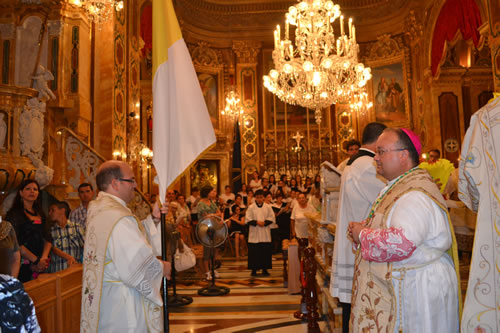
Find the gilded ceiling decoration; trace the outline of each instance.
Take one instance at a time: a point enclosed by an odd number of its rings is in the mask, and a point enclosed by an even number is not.
[[[271,0],[176,0],[176,6],[184,22],[195,27],[205,29],[209,31],[232,31],[245,30],[245,31],[269,29],[282,20],[289,7],[298,1]],[[353,16],[358,25],[387,21],[387,17],[396,17],[412,3],[416,4],[418,0],[345,0],[336,1],[346,13],[348,17]]]

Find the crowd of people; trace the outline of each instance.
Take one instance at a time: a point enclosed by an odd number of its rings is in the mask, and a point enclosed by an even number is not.
[[[257,271],[261,269],[264,275],[269,274],[267,269],[271,268],[271,255],[280,251],[283,240],[295,237],[307,238],[307,219],[303,214],[307,212],[314,213],[320,209],[319,198],[319,176],[314,178],[306,177],[303,182],[302,177],[298,175],[288,182],[287,175],[281,176],[278,182],[272,174],[269,178],[260,176],[258,172],[254,172],[248,186],[244,184],[237,188],[226,185],[223,192],[219,195],[214,187],[206,186],[200,188],[193,188],[190,195],[186,198],[182,193],[169,189],[166,194],[167,222],[179,232],[183,242],[190,247],[197,243],[195,232],[196,224],[208,215],[213,214],[218,215],[227,225],[230,239],[234,244],[234,255],[237,260],[248,255],[248,266],[252,276],[257,275]],[[211,280],[210,249],[204,247],[200,271],[204,279]],[[219,276],[218,269],[214,269],[215,278]],[[156,195],[152,204],[158,205]],[[215,252],[216,259],[220,256],[219,251]]]
[[[286,175],[263,177],[255,170],[249,183],[235,189],[228,185],[220,195],[212,185],[193,189],[188,197],[169,188],[161,209],[156,197],[151,197],[154,212],[144,221],[140,221],[125,205],[133,199],[136,182],[131,167],[124,162],[108,161],[100,166],[96,179],[99,194],[95,197],[92,184],[84,183],[77,188],[81,203],[73,212],[65,201],[51,202],[46,216],[41,208],[39,184],[34,180],[26,180],[20,186],[4,221],[0,221],[0,238],[2,257],[0,263],[0,284],[6,288],[14,288],[17,277],[22,283],[37,278],[38,274],[57,272],[77,263],[84,263],[82,305],[82,327],[94,330],[121,327],[119,323],[133,321],[134,326],[153,331],[157,330],[143,317],[158,314],[162,301],[159,293],[161,278],[170,277],[171,263],[159,259],[161,245],[158,227],[160,212],[166,213],[169,237],[176,233],[186,246],[193,246],[198,242],[195,236],[195,225],[211,214],[219,216],[227,225],[237,260],[247,255],[250,276],[269,276],[272,265],[272,254],[280,251],[283,240],[297,238],[306,244],[309,237],[309,215],[321,210],[320,176],[304,178],[298,175],[289,180]],[[447,254],[453,239],[446,203],[437,183],[426,170],[419,167],[421,147],[418,137],[408,129],[390,128],[378,123],[370,123],[364,129],[361,142],[349,142],[349,159],[343,161],[330,291],[342,307],[344,332],[360,332],[375,326],[384,330],[456,332],[458,328],[459,295],[456,258]],[[203,247],[201,274],[207,281],[219,276],[219,272],[210,269],[211,249]],[[25,310],[29,325],[38,325],[28,296]],[[167,237],[169,258],[173,258],[178,243]],[[101,302],[92,302],[97,297]]]

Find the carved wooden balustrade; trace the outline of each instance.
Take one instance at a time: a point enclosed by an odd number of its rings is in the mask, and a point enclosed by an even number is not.
[[[64,127],[59,127],[56,132],[58,137],[57,142],[62,163],[60,177],[62,184],[70,185],[75,191],[81,183],[86,182],[91,184],[96,188],[95,178],[99,165],[107,160],[85,142],[78,137],[78,135],[68,128]],[[136,189],[134,199],[128,205],[137,217],[144,219],[147,215],[151,213],[151,206],[149,202],[142,192]]]

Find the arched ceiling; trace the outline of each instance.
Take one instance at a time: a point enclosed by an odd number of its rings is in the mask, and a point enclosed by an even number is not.
[[[283,0],[177,0],[175,4],[183,30],[202,38],[205,37],[211,40],[233,38],[257,39],[272,42],[272,32],[277,23],[283,25],[284,21],[284,16],[290,6],[297,3],[297,1]],[[411,7],[421,6],[423,1],[415,0],[343,0],[338,2],[345,17],[353,17],[358,32],[357,36],[360,41],[376,40],[376,36],[388,33],[392,35],[403,32],[404,21]]]

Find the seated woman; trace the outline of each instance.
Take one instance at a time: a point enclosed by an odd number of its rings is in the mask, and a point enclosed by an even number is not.
[[[24,282],[29,281],[37,277],[40,272],[44,272],[47,268],[49,264],[49,256],[52,245],[52,240],[49,229],[46,224],[46,220],[40,206],[39,189],[38,183],[34,180],[25,180],[21,184],[15,198],[11,209],[7,212],[6,219],[11,222],[16,232],[16,236],[20,246],[20,251],[22,259],[22,263],[19,274],[19,281]]]
[[[187,246],[192,247],[194,242],[193,241],[193,232],[191,222],[191,213],[187,204],[186,203],[185,196],[182,194],[178,194],[177,198],[178,206],[177,213],[178,229],[181,235],[181,238]]]
[[[234,237],[235,243],[235,247],[236,257],[237,261],[240,257],[240,255],[243,256],[244,249],[246,249],[246,245],[245,236],[246,233],[245,218],[240,215],[241,210],[239,206],[233,205],[231,208],[232,216],[227,220],[226,220],[229,230],[230,237]],[[241,246],[241,252],[239,251]]]

